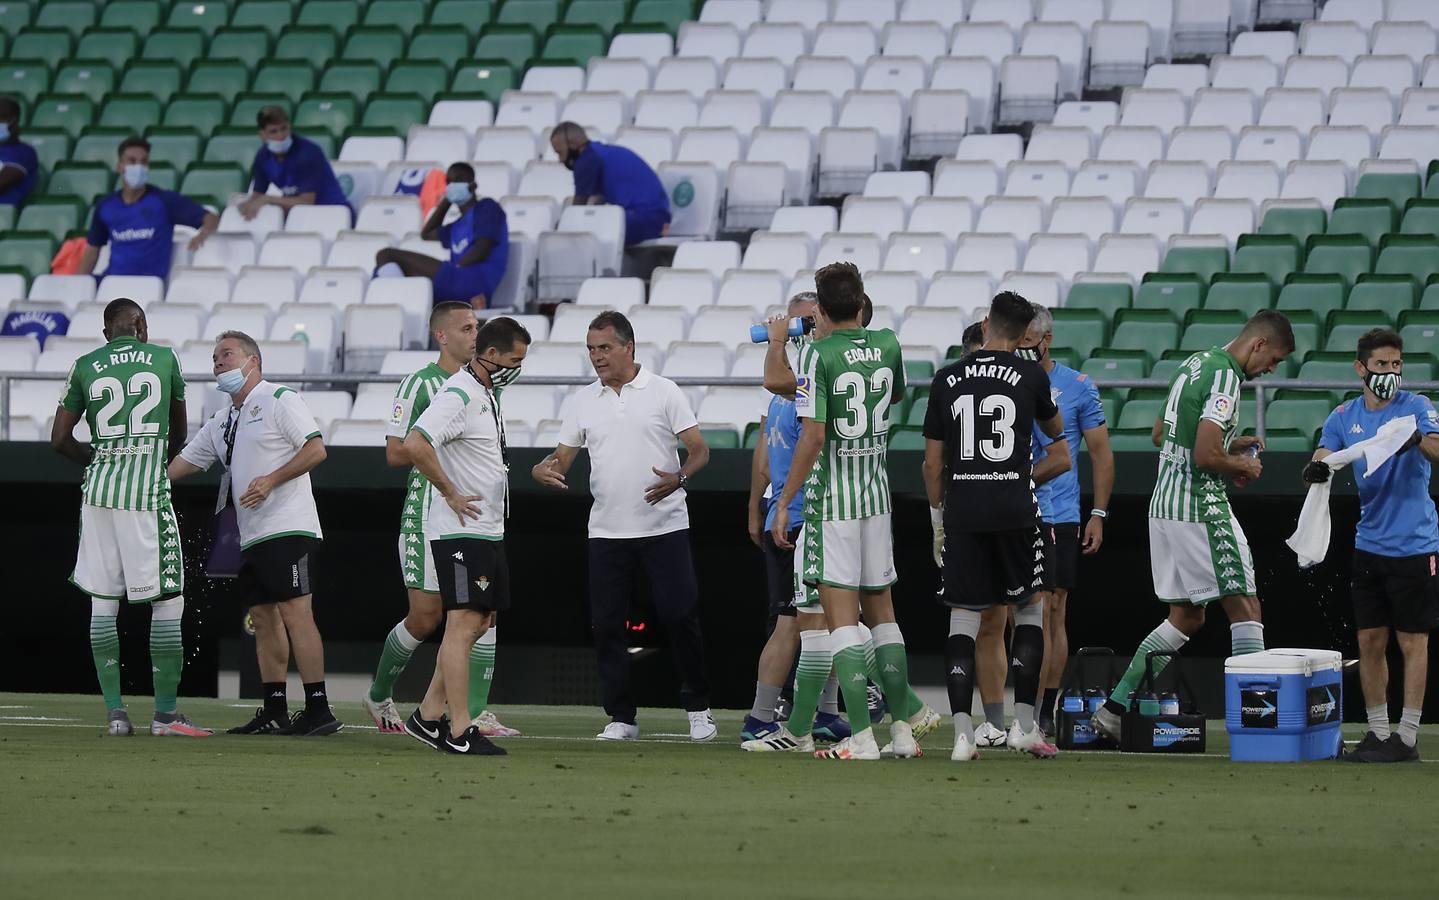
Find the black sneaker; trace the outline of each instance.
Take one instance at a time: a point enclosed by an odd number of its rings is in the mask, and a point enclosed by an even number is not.
[[[444,753],[469,755],[474,756],[493,755],[507,755],[507,751],[480,733],[478,726],[472,725],[458,738],[451,737],[446,729],[445,735],[438,745],[438,749]]]
[[[1353,750],[1341,753],[1341,759],[1345,761],[1360,762],[1365,761],[1359,758],[1359,754],[1372,752],[1378,750],[1385,743],[1372,731],[1367,731],[1361,740]]]
[[[305,737],[321,737],[333,734],[341,730],[343,724],[334,717],[332,711],[327,707],[322,710],[311,711],[307,710],[297,713],[292,717],[290,734]]]
[[[442,715],[438,720],[427,720],[421,717],[419,709],[417,707],[405,722],[404,729],[407,734],[419,741],[434,749],[439,749],[444,735],[449,733],[449,724],[447,716]]]
[[[1350,761],[1368,763],[1390,763],[1417,762],[1420,758],[1417,749],[1417,745],[1412,747],[1403,742],[1398,733],[1392,733],[1389,738],[1380,743],[1375,749],[1361,751],[1357,750],[1349,756]]]
[[[286,735],[291,734],[291,722],[278,718],[273,717],[262,707],[256,709],[254,718],[245,724],[228,729],[227,734],[254,735]]]

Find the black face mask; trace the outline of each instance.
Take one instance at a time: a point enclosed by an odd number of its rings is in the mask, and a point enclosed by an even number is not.
[[[502,389],[513,383],[520,375],[521,367],[517,366],[513,367],[502,366],[489,360],[477,356],[476,360],[489,375],[492,385],[496,389]]]
[[[1395,372],[1380,373],[1368,370],[1366,365],[1365,383],[1380,401],[1387,401],[1393,398],[1398,391],[1402,381],[1401,373]]]
[[[569,170],[573,171],[575,167],[576,161],[575,155],[573,153],[561,162]]]

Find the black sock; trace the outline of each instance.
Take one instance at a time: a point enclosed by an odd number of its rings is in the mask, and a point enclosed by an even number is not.
[[[329,713],[329,705],[324,681],[310,683],[305,683],[303,687],[305,696],[305,712]]]
[[[288,720],[288,710],[286,694],[286,685],[284,681],[273,683],[262,683],[263,706],[265,713],[272,719],[283,722]]]
[[[1041,724],[1051,724],[1054,720],[1055,709],[1059,692],[1058,688],[1048,688],[1043,690],[1041,707],[1039,711],[1039,720]]]
[[[946,681],[952,714],[968,714],[972,708],[975,667],[975,654],[976,646],[974,638],[961,634],[948,636],[945,649]]]
[[[1116,715],[1123,716],[1127,711],[1126,707],[1111,699],[1107,699],[1103,705],[1104,709]]]
[[[1044,639],[1042,627],[1033,625],[1017,625],[1014,630],[1011,651],[1012,658],[1016,664],[1011,663],[1011,676],[1014,688],[1014,703],[1034,705],[1039,691],[1040,670],[1043,662]]]

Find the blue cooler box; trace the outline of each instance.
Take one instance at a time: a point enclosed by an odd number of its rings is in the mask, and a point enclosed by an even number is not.
[[[1242,761],[1295,761],[1327,759],[1337,756],[1341,745],[1342,690],[1341,657],[1338,651],[1284,648],[1230,657],[1225,662],[1226,725],[1230,740],[1231,759]]]

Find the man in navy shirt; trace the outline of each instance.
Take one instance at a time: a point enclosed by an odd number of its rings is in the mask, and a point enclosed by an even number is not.
[[[200,247],[220,224],[217,216],[183,195],[148,185],[150,144],[141,137],[131,136],[120,143],[117,168],[123,182],[121,189],[100,199],[94,210],[85,248],[78,266],[78,274],[93,274],[102,247],[108,242],[112,247],[106,275],[151,275],[167,280],[170,271],[174,226],[181,225],[199,229],[188,245],[192,252]]]
[[[551,143],[560,161],[574,172],[575,197],[572,202],[577,205],[613,204],[624,208],[626,229],[625,244],[634,244],[663,236],[671,219],[668,196],[658,177],[645,161],[627,148],[590,141],[582,127],[572,122],[561,122],[551,132]]]
[[[35,188],[39,167],[37,156],[33,148],[19,140],[20,104],[10,95],[0,95],[0,205],[20,206]]]
[[[1408,443],[1369,478],[1363,456],[1352,463],[1360,497],[1361,515],[1356,534],[1351,586],[1360,655],[1360,671],[1369,729],[1358,748],[1343,758],[1358,762],[1417,762],[1417,737],[1427,677],[1428,632],[1439,625],[1439,517],[1429,493],[1431,462],[1439,459],[1439,417],[1430,399],[1399,389],[1403,369],[1401,336],[1388,328],[1367,331],[1358,341],[1355,371],[1364,383],[1363,394],[1340,405],[1326,420],[1314,459],[1303,471],[1307,483],[1327,482],[1332,470],[1321,461],[1330,454],[1376,436],[1378,429],[1392,419],[1413,415],[1416,428]],[[1395,631],[1404,661],[1403,712],[1398,726],[1391,734],[1388,715],[1388,675],[1386,655],[1390,630]]]
[[[275,205],[286,211],[297,205],[340,205],[352,210],[322,148],[310,141],[292,133],[289,115],[279,106],[266,106],[257,114],[257,121],[263,145],[257,152],[252,170],[251,195],[238,206],[245,219],[253,219],[264,205]],[[271,196],[267,192],[272,184],[281,191],[281,196]]]
[[[434,283],[433,298],[436,303],[450,301],[469,303],[476,309],[485,309],[506,272],[509,240],[506,213],[495,200],[477,197],[474,168],[467,163],[459,162],[449,166],[445,196],[436,206],[421,232],[422,239],[439,241],[450,253],[449,260],[443,262],[423,253],[390,248],[381,249],[376,258],[377,267],[396,266],[403,275],[430,278]],[[460,215],[451,224],[442,224],[453,206]]]

